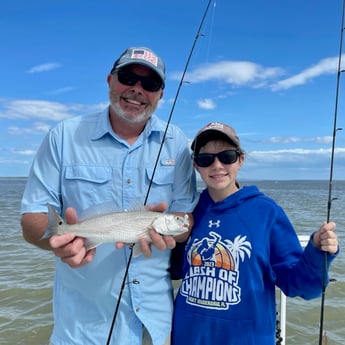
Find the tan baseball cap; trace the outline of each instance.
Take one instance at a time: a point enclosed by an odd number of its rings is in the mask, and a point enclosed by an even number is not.
[[[219,122],[211,122],[198,131],[191,145],[191,148],[194,153],[198,153],[201,147],[205,145],[208,142],[212,140],[222,139],[232,144],[237,148],[240,148],[240,140],[234,129],[230,126]]]

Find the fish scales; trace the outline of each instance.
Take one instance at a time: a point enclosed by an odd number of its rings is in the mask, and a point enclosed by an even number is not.
[[[72,232],[77,236],[86,238],[88,243],[88,248],[95,247],[101,243],[112,242],[137,243],[141,237],[150,240],[148,229],[152,228],[162,235],[171,235],[175,236],[188,231],[189,224],[187,214],[183,217],[172,214],[167,214],[159,212],[147,211],[138,211],[116,212],[96,216],[86,220],[81,221],[75,224],[67,224],[57,212],[53,206],[48,205],[48,213],[49,221],[48,226],[43,238],[47,238],[57,234],[62,234]]]
[[[70,225],[66,224],[64,228],[64,232],[72,232],[81,237],[87,238],[91,240],[97,240],[101,242],[121,242],[130,243],[137,242],[139,238],[144,238],[148,239],[148,229],[152,222],[158,217],[162,216],[163,213],[147,211],[130,211],[126,212],[119,212],[96,217],[88,220],[82,221],[79,223]]]

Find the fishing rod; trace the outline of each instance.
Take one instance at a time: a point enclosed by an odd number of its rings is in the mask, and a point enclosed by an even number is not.
[[[184,79],[187,70],[197,42],[199,37],[201,36],[201,30],[211,3],[214,0],[209,0],[205,9],[199,26],[193,43],[185,65],[177,90],[171,109],[167,122],[163,136],[155,162],[152,174],[150,181],[144,201],[144,205],[146,205],[148,200],[149,195],[151,190],[154,176],[156,172],[162,150],[175,107]],[[134,244],[130,244],[130,252],[125,271],[121,286],[120,291],[112,321],[107,340],[106,345],[110,344],[112,334],[115,324],[123,292],[125,287],[129,269],[133,255],[133,250]],[[138,281],[134,283],[139,283]]]
[[[332,197],[333,181],[334,159],[335,150],[336,132],[343,129],[337,127],[338,103],[341,74],[341,73],[345,71],[341,69],[342,62],[343,40],[343,36],[345,28],[344,26],[345,8],[345,0],[343,0],[342,13],[341,27],[340,40],[338,60],[338,65],[336,83],[335,105],[333,125],[332,145],[331,154],[330,168],[328,196],[327,209],[327,224],[330,220],[330,217],[332,202],[335,199]],[[327,252],[324,252],[324,262],[323,273],[322,290],[321,305],[320,320],[319,345],[323,345],[324,333],[323,329],[324,319],[324,312],[325,294],[327,282]]]

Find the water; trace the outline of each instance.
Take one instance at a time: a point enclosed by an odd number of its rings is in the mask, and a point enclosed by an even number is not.
[[[1,234],[0,253],[0,345],[47,345],[52,326],[51,301],[52,286],[54,271],[54,259],[51,253],[36,248],[28,244],[22,239],[20,224],[20,201],[26,179],[14,178],[0,178],[0,230]],[[282,205],[297,230],[299,234],[307,234],[318,228],[327,215],[328,185],[327,181],[256,181],[259,188]],[[337,224],[339,240],[342,251],[333,264],[330,275],[336,281],[328,286],[325,297],[324,328],[327,332],[328,340],[328,345],[343,345],[345,341],[345,256],[344,252],[345,234],[345,219],[344,215],[345,195],[345,181],[334,181],[332,195],[338,199],[332,202],[331,217]],[[318,345],[321,299],[307,301],[297,298],[287,299],[287,334],[286,345]],[[244,181],[240,184],[252,184],[252,181]]]

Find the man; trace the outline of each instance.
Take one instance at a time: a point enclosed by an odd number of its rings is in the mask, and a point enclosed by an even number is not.
[[[122,282],[130,253],[130,249],[122,244],[104,244],[92,250],[87,250],[85,240],[70,233],[41,240],[48,223],[47,203],[52,204],[66,219],[67,223],[75,223],[82,211],[100,204],[112,202],[117,210],[130,210],[139,201],[144,204],[148,190],[147,206],[165,202],[170,213],[190,213],[195,205],[196,185],[186,137],[179,128],[169,125],[163,145],[162,143],[167,124],[152,114],[163,95],[165,79],[165,65],[158,55],[146,47],[128,48],[116,61],[107,79],[109,90],[110,106],[101,113],[73,118],[58,124],[45,138],[34,160],[22,201],[22,225],[24,238],[29,242],[44,249],[52,250],[57,257],[53,304],[54,326],[50,341],[54,345],[105,344],[108,337]],[[175,238],[163,237],[152,231],[150,233],[154,246],[150,247],[143,239],[140,244],[143,255],[132,258],[112,335],[111,344],[131,345],[142,344],[143,336],[151,338],[153,345],[169,344],[173,303],[170,277],[168,273],[170,250],[175,244]],[[162,144],[156,171],[154,165]],[[165,209],[158,205],[153,209],[161,211]]]

